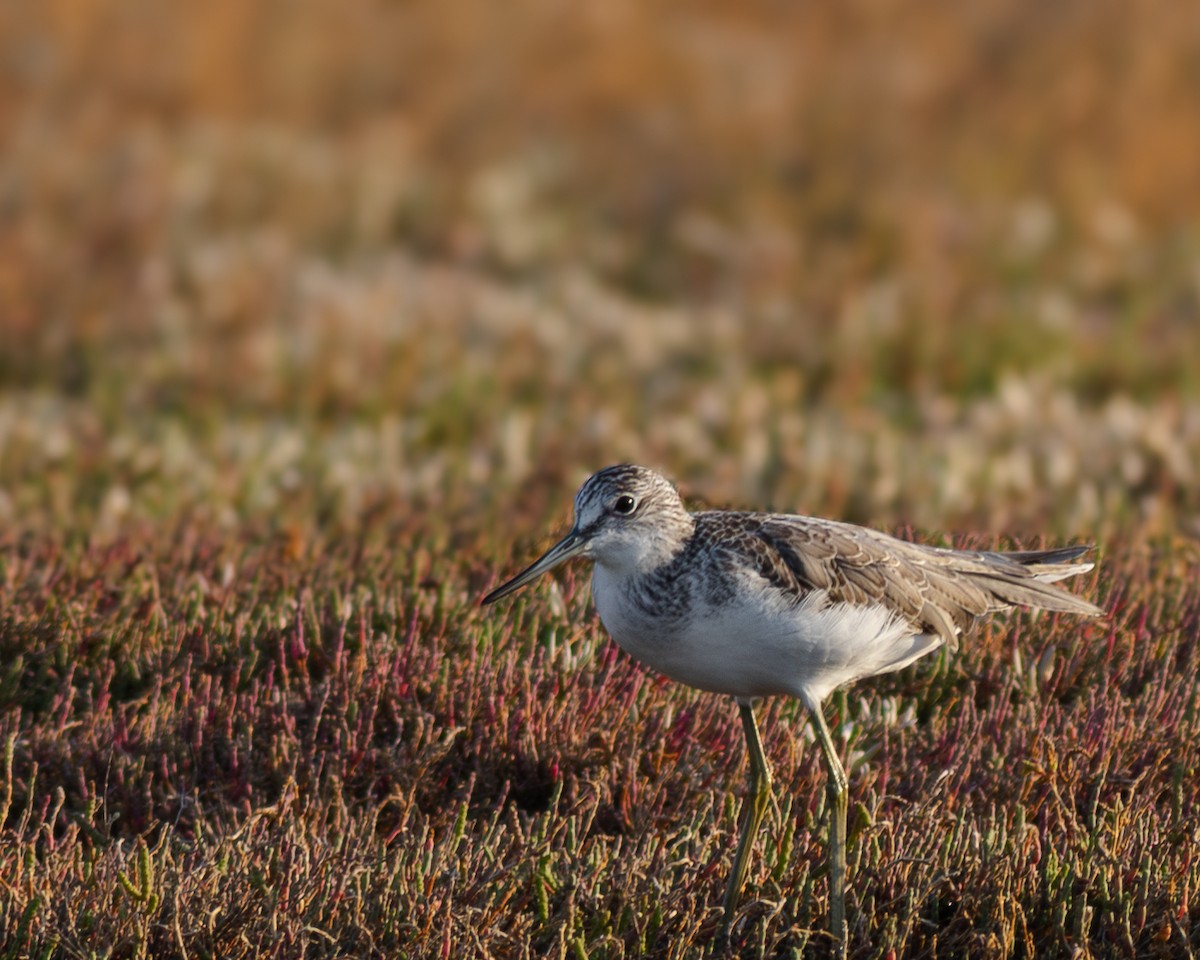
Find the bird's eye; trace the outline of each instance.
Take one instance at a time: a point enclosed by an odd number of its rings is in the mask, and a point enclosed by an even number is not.
[[[627,516],[633,513],[637,506],[637,501],[634,497],[627,495],[622,495],[616,499],[613,505],[613,512],[619,515]]]

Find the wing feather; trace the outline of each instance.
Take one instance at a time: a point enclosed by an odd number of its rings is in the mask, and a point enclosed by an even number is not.
[[[745,531],[755,543],[753,550],[758,571],[775,586],[800,598],[814,590],[826,590],[831,600],[859,605],[884,604],[911,623],[915,632],[936,633],[953,646],[958,635],[980,617],[1017,605],[1094,616],[1102,614],[1094,605],[1048,582],[1089,569],[1091,564],[1070,564],[1088,548],[1077,546],[1044,551],[995,552],[950,550],[912,543],[865,527],[817,518],[771,515],[751,515],[752,521]]]

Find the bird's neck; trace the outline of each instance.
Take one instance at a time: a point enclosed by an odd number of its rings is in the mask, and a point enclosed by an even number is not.
[[[644,533],[621,549],[596,558],[596,563],[611,574],[620,577],[641,577],[651,575],[674,561],[685,549],[694,532],[695,524],[690,514],[681,511],[679,515],[671,517],[648,534]]]

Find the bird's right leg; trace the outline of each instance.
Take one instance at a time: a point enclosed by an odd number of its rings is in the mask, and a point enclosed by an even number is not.
[[[739,709],[747,746],[749,765],[749,789],[743,804],[743,815],[738,846],[724,900],[724,922],[726,929],[731,922],[744,882],[755,837],[768,805],[772,778],[769,766],[762,749],[752,702],[739,701]]]
[[[847,931],[845,918],[846,844],[847,835],[846,828],[848,793],[848,781],[831,738],[820,703],[808,703],[813,726],[822,749],[828,770],[827,793],[828,798],[830,875],[829,884],[831,932],[841,943],[845,951]]]

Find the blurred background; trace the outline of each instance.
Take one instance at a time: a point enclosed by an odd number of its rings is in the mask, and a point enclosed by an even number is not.
[[[566,496],[591,469],[626,458],[655,464],[709,501],[820,512],[878,524],[1098,537],[1117,529],[1198,531],[1200,446],[1200,17],[1185,3],[1076,0],[924,5],[878,0],[828,4],[515,0],[509,2],[48,0],[0,7],[0,525],[107,536],[183,514],[221,527],[312,529],[423,509],[467,538],[481,529],[504,534],[567,512]]]

